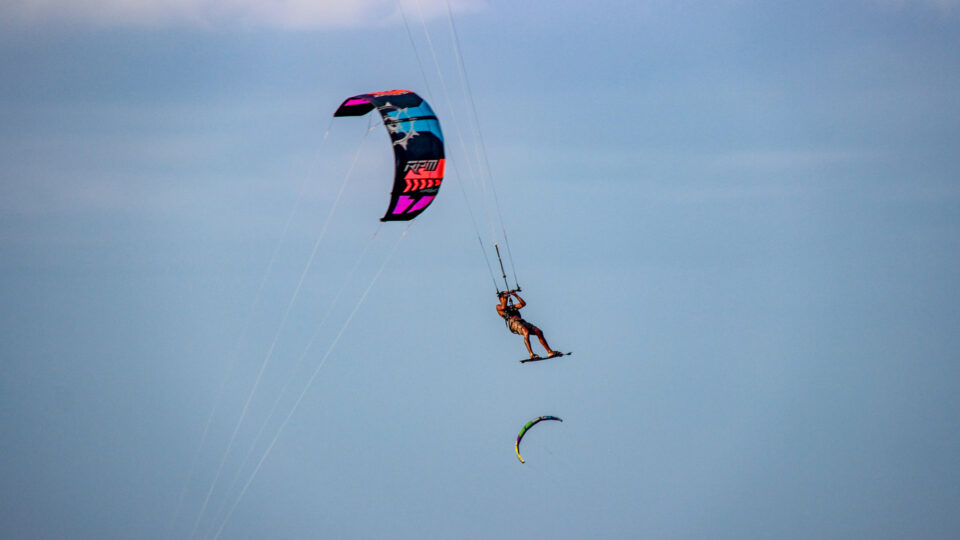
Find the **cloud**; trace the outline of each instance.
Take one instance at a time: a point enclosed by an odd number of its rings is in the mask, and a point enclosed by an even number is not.
[[[879,4],[899,9],[904,9],[917,6],[935,9],[944,12],[951,12],[960,9],[960,0],[874,0]]]
[[[75,24],[99,27],[137,27],[264,28],[299,29],[374,26],[387,23],[398,17],[397,0],[113,0],[8,0],[0,5],[0,19],[21,25],[64,24]],[[404,10],[410,18],[421,12],[426,19],[446,15],[446,0],[402,0]],[[455,12],[476,11],[483,8],[484,0],[449,0],[451,10]]]

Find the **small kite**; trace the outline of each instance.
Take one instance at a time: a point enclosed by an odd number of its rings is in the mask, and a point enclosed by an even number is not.
[[[554,416],[541,416],[530,421],[522,428],[517,437],[515,447],[516,454],[521,463],[526,463],[519,452],[519,445],[526,432],[533,426],[542,421],[551,420],[562,422],[562,419]]]

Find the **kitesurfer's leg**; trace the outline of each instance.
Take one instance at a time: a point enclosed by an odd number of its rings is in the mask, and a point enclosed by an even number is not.
[[[522,335],[524,339],[524,343],[527,349],[531,359],[540,357],[534,353],[531,346],[530,341],[530,332],[528,328],[524,327],[522,329]]]
[[[543,347],[547,352],[549,356],[556,356],[558,353],[550,348],[547,342],[544,337],[543,333],[538,327],[530,325],[532,326],[531,331],[535,334]]]

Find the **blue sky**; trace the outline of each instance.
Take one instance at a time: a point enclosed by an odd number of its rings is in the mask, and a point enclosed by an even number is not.
[[[960,532],[960,404],[958,260],[960,233],[960,5],[953,1],[761,2],[452,2],[473,104],[463,93],[444,1],[420,0],[426,35],[414,0],[403,4],[414,46],[394,1],[302,2],[9,2],[0,8],[0,496],[0,536],[7,538],[188,538],[363,538],[955,538]],[[377,225],[388,199],[391,158],[385,132],[367,119],[330,119],[348,95],[408,87],[427,96],[444,125],[451,168],[439,197],[402,238],[403,225]],[[476,238],[491,246],[496,211],[470,172],[480,140],[469,121],[474,106],[529,319],[571,358],[520,365],[525,350],[494,313],[494,287]],[[565,420],[536,426],[524,439],[524,466],[514,456],[513,441],[525,422],[545,413]]]

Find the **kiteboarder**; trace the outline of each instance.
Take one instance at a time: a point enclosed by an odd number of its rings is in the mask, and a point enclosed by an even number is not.
[[[542,358],[533,352],[530,343],[530,334],[535,335],[548,354],[548,358],[559,356],[563,354],[550,348],[540,329],[522,318],[519,312],[527,303],[518,295],[516,290],[509,290],[497,293],[500,303],[496,307],[498,313],[505,321],[510,331],[515,334],[522,335],[531,360]],[[516,298],[517,304],[510,302],[511,296]]]

